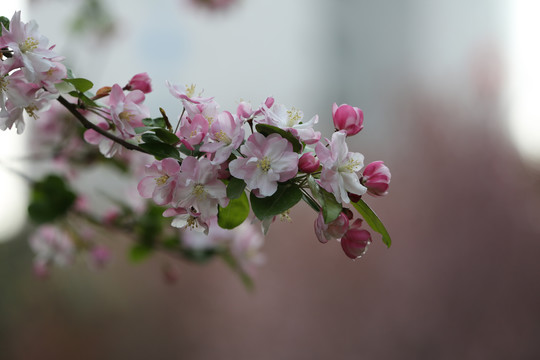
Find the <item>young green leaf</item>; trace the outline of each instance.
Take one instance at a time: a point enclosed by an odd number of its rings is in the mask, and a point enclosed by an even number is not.
[[[71,79],[64,79],[65,82],[67,82],[71,83],[75,87],[77,91],[83,93],[89,90],[93,87],[93,83],[90,80],[82,78],[73,78]]]
[[[383,243],[388,247],[392,246],[391,245],[391,240],[390,236],[385,227],[379,218],[371,208],[361,199],[356,203],[352,202],[353,205],[368,224],[373,230],[381,234]]]
[[[176,135],[169,131],[161,128],[157,128],[152,130],[157,136],[160,139],[164,142],[171,145],[174,145],[180,142],[180,140]]]
[[[264,220],[277,215],[281,214],[292,207],[302,199],[302,192],[296,184],[288,183],[280,183],[276,192],[270,197],[259,198],[254,195],[252,191],[250,195],[250,200],[252,209],[256,217],[261,220]]]
[[[146,151],[155,156],[157,160],[161,160],[165,158],[172,158],[180,160],[180,155],[178,149],[171,145],[162,142],[154,141],[149,141],[139,145],[142,149]],[[144,134],[143,137],[146,135],[154,135],[152,134]]]
[[[276,133],[280,135],[291,143],[293,147],[293,151],[300,153],[302,150],[302,145],[298,139],[291,133],[287,131],[271,125],[265,124],[256,124],[256,130],[265,136],[267,136],[273,133]]]
[[[95,102],[83,93],[82,92],[74,91],[70,91],[69,94],[70,95],[74,97],[78,98],[86,105],[90,107],[100,107],[100,105]]]
[[[322,208],[324,222],[327,224],[335,220],[339,215],[342,210],[342,205],[335,199],[334,195],[328,192],[317,184],[314,178],[310,175],[308,178],[308,184],[313,195],[319,202]]]
[[[246,183],[241,179],[236,178],[231,176],[227,185],[226,192],[228,198],[231,199],[235,199],[241,196],[244,192],[245,186],[246,188]]]
[[[242,196],[235,199],[231,199],[228,205],[224,208],[220,206],[218,208],[218,224],[221,228],[228,229],[232,229],[238,226],[243,223],[246,218],[248,217],[250,208],[248,199],[246,193],[242,191]]]
[[[150,127],[164,128],[166,127],[166,123],[164,119],[162,118],[156,118],[154,119],[150,118],[146,118],[142,120],[142,122],[143,124]]]
[[[9,30],[10,21],[7,17],[1,16],[0,17],[0,24],[2,24],[6,30]],[[0,25],[0,37],[2,34],[2,28]]]

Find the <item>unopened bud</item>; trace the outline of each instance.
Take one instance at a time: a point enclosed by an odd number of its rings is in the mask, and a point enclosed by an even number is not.
[[[135,90],[139,90],[143,92],[144,93],[150,93],[152,90],[151,84],[151,80],[147,73],[145,72],[146,73],[141,73],[134,75],[127,85],[125,89],[131,91]]]
[[[366,251],[368,246],[371,242],[371,234],[366,230],[361,228],[362,220],[357,219],[351,226],[343,236],[340,242],[343,250],[346,255],[353,260],[361,257]]]
[[[298,162],[298,168],[300,172],[308,173],[312,173],[318,170],[320,163],[318,159],[311,153],[304,153],[300,158]]]
[[[375,161],[366,166],[361,179],[361,183],[368,188],[368,193],[374,196],[385,196],[388,192],[389,185],[391,178],[391,174],[389,168],[381,161]]]
[[[361,109],[345,104],[338,106],[335,102],[333,105],[332,112],[333,120],[336,130],[344,130],[347,134],[347,136],[351,136],[356,134],[363,129],[363,119],[364,117],[363,112]]]

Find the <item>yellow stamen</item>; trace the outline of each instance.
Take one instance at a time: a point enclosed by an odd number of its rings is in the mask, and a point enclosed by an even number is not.
[[[265,173],[269,171],[271,167],[271,162],[269,158],[265,156],[263,159],[258,161],[257,163],[257,167],[263,171]]]
[[[362,166],[362,162],[357,160],[351,159],[349,159],[349,161],[343,165],[338,168],[338,171],[343,172],[353,173],[359,170]]]
[[[280,214],[280,221],[285,222],[291,223],[292,222],[292,218],[290,216],[290,209]]]
[[[19,48],[22,53],[24,53],[28,51],[31,51],[37,48],[40,42],[33,37],[29,37],[21,44],[19,44]]]
[[[127,121],[129,122],[134,115],[132,114],[128,111],[123,111],[119,114],[119,118],[122,120]]]
[[[195,84],[191,84],[190,86],[186,85],[186,96],[190,98],[194,96],[195,92]]]
[[[9,84],[9,79],[7,78],[7,74],[4,76],[0,77],[0,91],[6,91]]]
[[[220,130],[215,136],[218,141],[225,143],[228,145],[229,145],[233,142],[232,141],[228,136],[223,130]]]
[[[197,184],[193,187],[192,194],[194,195],[198,198],[202,197],[206,197],[206,192],[203,184]]]
[[[155,181],[158,186],[164,185],[167,181],[169,177],[169,176],[165,174],[166,175],[160,176],[162,177],[155,178]]]
[[[25,109],[28,115],[33,118],[36,119],[38,118],[38,115],[34,112],[38,110],[37,106],[33,105],[31,105],[26,107],[25,108]]]
[[[288,127],[292,127],[298,123],[301,120],[302,116],[300,111],[293,107],[290,111],[289,109],[287,112],[288,117],[288,121],[287,125]]]

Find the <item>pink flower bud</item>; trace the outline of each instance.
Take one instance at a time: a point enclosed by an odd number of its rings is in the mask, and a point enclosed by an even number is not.
[[[135,90],[139,90],[143,92],[144,93],[150,93],[152,90],[151,84],[151,80],[147,73],[145,72],[146,73],[142,73],[134,75],[126,87],[126,90],[132,91]]]
[[[348,229],[349,225],[349,220],[346,215],[342,211],[336,219],[328,224],[325,225],[323,215],[321,210],[314,224],[315,233],[318,239],[321,243],[325,243],[332,239],[338,239],[342,237]]]
[[[366,230],[361,228],[362,220],[357,219],[346,232],[341,239],[341,245],[343,250],[348,257],[354,260],[361,257],[366,251],[368,246],[371,242],[371,234]]]
[[[333,120],[336,130],[342,130],[346,131],[348,137],[356,134],[363,129],[363,112],[361,109],[345,104],[339,106],[339,108],[335,102],[333,105],[332,112]]]
[[[318,170],[320,163],[318,159],[311,153],[304,153],[300,158],[298,164],[298,168],[300,172],[308,173],[312,173]]]
[[[391,174],[389,168],[381,161],[375,161],[366,166],[361,179],[361,183],[368,188],[368,193],[374,196],[382,196],[388,193],[389,184],[391,179]]]

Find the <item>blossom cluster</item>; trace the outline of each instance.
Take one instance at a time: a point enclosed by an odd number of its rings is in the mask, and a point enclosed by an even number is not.
[[[290,210],[303,199],[315,212],[314,231],[320,243],[338,240],[346,256],[354,260],[363,255],[373,238],[364,221],[390,246],[390,238],[383,224],[362,198],[365,193],[379,198],[387,194],[391,176],[388,168],[381,160],[364,165],[364,155],[350,151],[346,140],[363,130],[364,116],[362,109],[346,104],[332,104],[332,120],[335,130],[329,139],[315,129],[320,117],[305,118],[302,110],[284,105],[269,97],[257,105],[242,101],[233,111],[223,110],[213,98],[198,94],[194,85],[184,86],[166,83],[169,93],[179,101],[180,118],[171,120],[164,109],[160,108],[160,116],[153,119],[144,101],[153,88],[148,73],[135,74],[124,86],[117,83],[92,91],[94,84],[89,80],[75,77],[61,62],[63,58],[55,54],[47,39],[38,33],[35,22],[23,23],[17,11],[9,22],[3,17],[0,40],[0,130],[11,129],[14,124],[20,134],[25,128],[23,111],[37,120],[37,111],[47,110],[55,99],[55,104],[41,122],[41,143],[60,141],[68,151],[57,151],[65,163],[88,162],[97,152],[139,178],[137,191],[141,198],[152,200],[137,209],[125,205],[103,217],[96,217],[80,206],[82,197],[78,196],[56,175],[34,184],[35,198],[29,207],[30,217],[41,226],[30,242],[36,254],[37,273],[45,273],[48,264],[65,265],[71,262],[77,249],[85,249],[98,264],[108,259],[108,251],[93,240],[95,231],[81,231],[89,224],[103,226],[107,232],[134,230],[138,236],[131,256],[137,259],[151,250],[172,251],[188,259],[197,261],[217,253],[234,261],[234,268],[244,275],[251,275],[253,265],[262,263],[260,251],[264,235],[276,218],[290,219]],[[65,142],[65,135],[54,134],[65,129],[57,112],[59,104],[68,111],[72,124],[80,123],[86,128],[83,137],[86,142]],[[59,222],[70,225],[64,229],[51,225]],[[139,154],[138,161],[128,154]]]
[[[11,129],[14,124],[19,134],[23,132],[25,127],[23,111],[33,118],[38,118],[37,113],[48,108],[52,99],[58,98],[58,89],[54,86],[67,76],[66,67],[60,62],[64,59],[53,52],[54,46],[49,47],[47,38],[39,34],[37,24],[33,21],[25,23],[20,20],[20,10],[13,15],[8,28],[2,22],[0,41],[0,95],[0,130]]]

